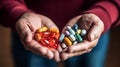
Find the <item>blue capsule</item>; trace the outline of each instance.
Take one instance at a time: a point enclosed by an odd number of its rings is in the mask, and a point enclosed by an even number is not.
[[[59,42],[63,43],[62,42],[65,36],[64,34],[61,34],[59,38]]]
[[[78,29],[78,25],[76,24],[71,28],[75,31],[79,30]]]

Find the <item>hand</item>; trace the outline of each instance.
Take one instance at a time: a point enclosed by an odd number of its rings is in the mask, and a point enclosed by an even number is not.
[[[67,25],[64,27],[63,31],[63,33],[66,28],[66,26],[72,26],[77,23],[80,29],[86,29],[87,31],[87,35],[85,41],[84,39],[82,43],[79,43],[75,45],[73,45],[69,47],[64,51],[61,53],[61,59],[64,60],[65,60],[71,57],[80,55],[86,53],[90,52],[97,44],[100,37],[104,29],[104,25],[102,21],[101,21],[99,17],[93,14],[83,14],[85,15],[81,15],[76,17],[69,21]]]
[[[59,52],[57,50],[53,49],[51,49],[51,50],[39,44],[34,38],[35,31],[42,26],[47,26],[49,28],[53,27],[56,28],[58,27],[48,18],[42,15],[37,14],[33,13],[26,13],[17,21],[16,25],[16,29],[24,46],[26,49],[38,54],[45,57],[50,59],[54,59],[56,61],[60,61],[59,56]]]

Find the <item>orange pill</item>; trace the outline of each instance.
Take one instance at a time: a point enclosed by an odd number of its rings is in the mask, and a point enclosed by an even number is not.
[[[38,33],[47,31],[49,29],[45,26],[42,27],[37,30]]]
[[[60,33],[57,33],[55,36],[56,39],[58,39],[60,35]]]
[[[49,31],[52,32],[59,33],[59,29],[55,28],[50,28]]]
[[[38,33],[35,34],[35,39],[38,41],[40,41],[41,37],[42,36]]]
[[[67,46],[71,46],[72,44],[72,43],[68,37],[66,37],[64,38],[64,42]]]

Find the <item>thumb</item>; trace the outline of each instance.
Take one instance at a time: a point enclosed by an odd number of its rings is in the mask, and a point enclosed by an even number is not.
[[[88,40],[91,41],[92,41],[99,38],[103,31],[104,27],[103,22],[101,21],[96,22],[98,23],[93,23],[93,24],[90,30],[89,31],[88,36]]]
[[[31,32],[32,30],[31,29],[33,29],[32,26],[26,22],[21,23],[21,22],[18,22],[18,24],[16,25],[16,28],[19,35],[24,42],[30,42],[32,40],[32,32]],[[20,23],[20,24],[19,24]]]

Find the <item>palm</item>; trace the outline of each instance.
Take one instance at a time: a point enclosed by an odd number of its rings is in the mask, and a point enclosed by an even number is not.
[[[51,59],[55,59],[57,61],[59,57],[58,58],[59,54],[58,51],[53,49],[51,50],[39,44],[34,38],[35,37],[33,37],[37,29],[41,27],[42,26],[47,26],[48,28],[53,27],[57,28],[57,26],[48,18],[42,15],[40,15],[32,13],[27,13],[25,14],[24,14],[16,24],[16,28],[20,36],[22,42],[25,48],[26,48],[33,52],[48,58]]]

